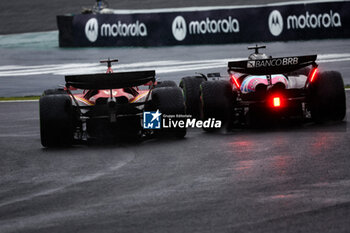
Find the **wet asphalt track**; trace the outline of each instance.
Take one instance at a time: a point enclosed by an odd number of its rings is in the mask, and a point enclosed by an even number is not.
[[[93,146],[78,146],[67,149],[44,149],[40,146],[37,101],[27,103],[0,103],[0,146],[1,150],[0,165],[0,232],[36,232],[66,232],[202,232],[350,232],[350,165],[349,148],[350,134],[349,124],[307,125],[262,131],[237,130],[231,133],[208,134],[198,130],[190,130],[185,140],[153,140],[140,143],[122,143],[115,145],[97,147]],[[348,116],[350,107],[350,92],[347,90]]]

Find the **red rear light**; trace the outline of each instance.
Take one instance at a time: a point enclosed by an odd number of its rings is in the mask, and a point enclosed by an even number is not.
[[[281,106],[281,102],[280,97],[274,97],[273,100],[273,106],[276,107],[280,107]]]
[[[234,75],[231,74],[231,78],[233,82],[237,88],[238,89],[240,89],[240,86],[237,80]]]
[[[318,70],[316,67],[312,72],[310,80],[310,82],[314,82],[313,81]]]
[[[269,107],[274,108],[280,108],[284,107],[286,103],[285,104],[285,100],[283,96],[281,95],[274,95],[269,97],[268,102]]]

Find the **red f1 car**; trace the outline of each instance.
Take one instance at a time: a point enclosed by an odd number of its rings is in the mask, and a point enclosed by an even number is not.
[[[186,104],[187,114],[191,114],[193,117],[206,119],[210,118],[221,119],[226,126],[240,125],[257,126],[268,123],[286,119],[310,119],[315,122],[334,121],[340,121],[344,119],[346,112],[346,102],[344,84],[340,73],[335,71],[328,71],[320,72],[316,61],[317,55],[285,57],[272,58],[258,51],[266,46],[255,46],[247,49],[255,49],[254,53],[249,56],[248,60],[228,62],[229,80],[222,80],[219,74],[211,74],[199,76],[186,77],[181,80],[180,86],[183,90]],[[208,78],[214,79],[208,82]]]
[[[154,111],[158,110],[162,113],[169,114],[185,114],[185,108],[184,101],[181,89],[172,81],[156,82],[154,70],[130,72],[122,72],[114,73],[111,67],[111,63],[119,60],[108,60],[101,61],[101,63],[107,63],[107,72],[104,74],[70,75],[65,77],[66,84],[64,89],[50,89],[45,91],[39,101],[40,107],[40,120],[41,142],[44,147],[50,147],[69,146],[76,143],[94,140],[102,142],[125,138],[145,138],[155,136],[161,134],[174,135],[178,137],[184,137],[186,133],[186,129],[182,128],[163,129],[149,130],[142,127],[142,117],[144,111]]]

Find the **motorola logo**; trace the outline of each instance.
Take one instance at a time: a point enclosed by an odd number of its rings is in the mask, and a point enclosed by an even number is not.
[[[314,14],[316,13],[310,13],[307,11],[303,14],[297,15],[293,14],[289,15],[285,15],[285,31],[296,30],[309,30],[321,28],[342,28],[341,15],[337,12],[329,9],[329,12]],[[283,20],[281,13],[277,10],[273,10],[270,14],[268,19],[269,29],[273,36],[279,36],[282,32],[284,27]]]
[[[85,26],[85,34],[87,38],[90,42],[95,42],[97,40],[98,34],[98,22],[96,18],[92,18],[88,20]]]
[[[277,10],[273,10],[270,14],[268,19],[269,29],[272,35],[274,36],[278,36],[282,33],[283,29],[283,19],[281,13]]]
[[[313,29],[320,28],[341,27],[342,27],[341,18],[340,14],[339,13],[332,10],[329,11],[329,12],[317,14],[310,13],[306,10],[305,14],[297,15],[289,15],[287,18],[287,29],[289,30],[304,29],[309,28]]]
[[[187,32],[187,25],[185,19],[184,20],[183,16],[178,16],[173,20],[172,27],[172,32],[174,37],[177,41],[181,41],[185,39]]]
[[[217,19],[212,19],[208,17],[204,19],[200,20],[191,21],[187,24],[185,20],[182,16],[177,16],[174,20],[172,24],[172,31],[174,36],[176,40],[180,41],[184,40],[187,34],[192,35],[218,34],[240,33],[240,28],[238,19],[231,16],[225,18]]]

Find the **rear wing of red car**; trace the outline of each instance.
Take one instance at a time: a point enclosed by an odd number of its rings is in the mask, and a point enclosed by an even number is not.
[[[260,75],[279,74],[291,72],[310,65],[317,66],[316,61],[318,55],[308,55],[304,56],[282,57],[264,59],[250,60],[236,61],[228,62],[228,72],[232,72],[231,71],[245,74],[256,75]]]
[[[73,75],[65,76],[66,87],[72,87],[82,89],[114,89],[139,86],[151,82],[155,82],[155,70],[149,70],[147,71],[124,72],[112,73],[86,74],[87,75]]]

